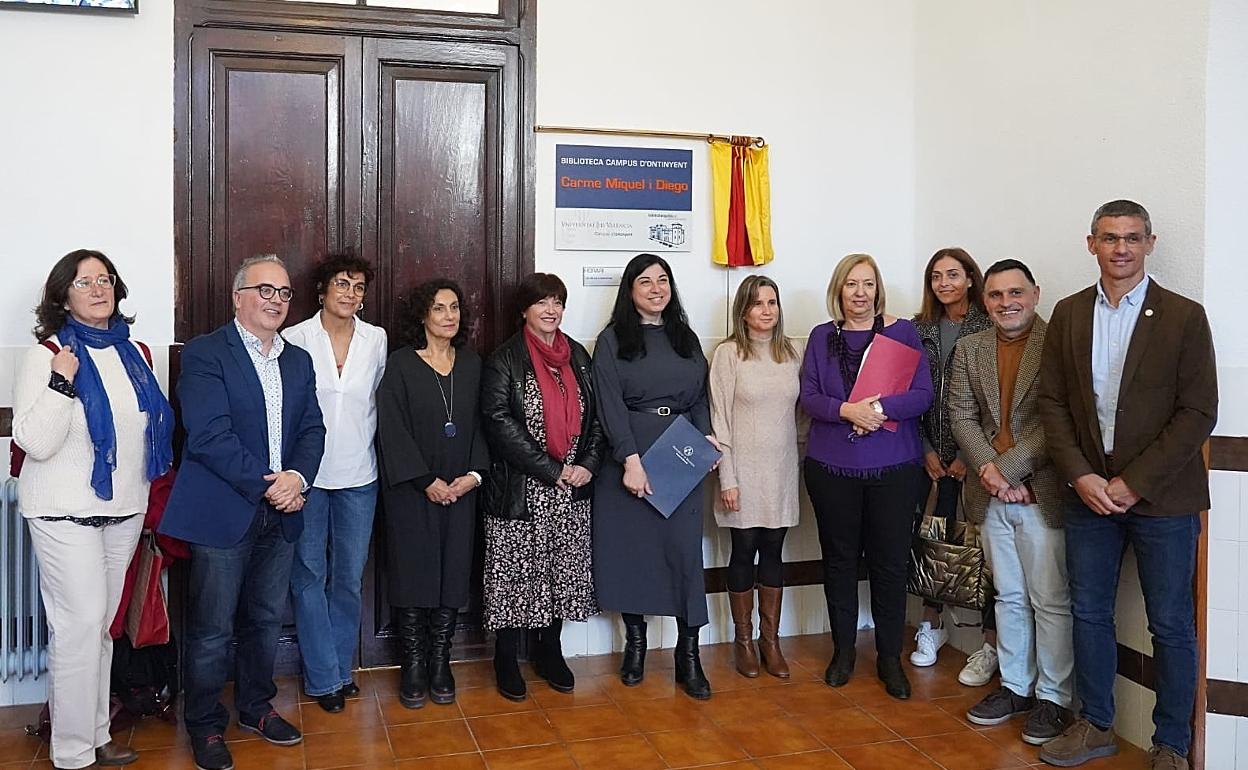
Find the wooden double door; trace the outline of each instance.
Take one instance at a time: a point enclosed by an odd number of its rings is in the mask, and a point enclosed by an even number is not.
[[[418,283],[440,275],[459,281],[476,318],[472,344],[487,352],[509,331],[502,303],[526,262],[521,231],[526,202],[523,186],[518,46],[490,41],[459,41],[195,27],[178,65],[185,101],[179,103],[179,184],[177,337],[181,340],[212,330],[232,318],[231,277],[243,259],[259,254],[276,253],[287,263],[295,292],[287,324],[307,318],[317,310],[317,296],[309,276],[316,261],[328,252],[349,251],[367,258],[378,269],[361,316],[390,330],[393,346],[401,336],[396,325],[402,298]],[[360,661],[366,666],[393,663],[385,574],[384,511],[379,510],[366,574]],[[475,657],[483,651],[479,588],[461,622],[457,657]],[[288,670],[297,659],[297,634],[289,623],[279,659]]]

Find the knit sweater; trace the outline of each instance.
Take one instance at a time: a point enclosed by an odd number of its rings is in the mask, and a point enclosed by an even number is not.
[[[147,416],[139,410],[137,396],[116,350],[79,348],[76,354],[92,356],[111,404],[116,434],[116,468],[113,473],[113,500],[99,500],[90,484],[95,455],[82,402],[65,396],[49,388],[52,352],[40,344],[29,348],[19,364],[14,386],[13,440],[28,453],[18,482],[19,504],[24,518],[55,516],[125,516],[146,511],[149,485],[146,478],[145,439]]]

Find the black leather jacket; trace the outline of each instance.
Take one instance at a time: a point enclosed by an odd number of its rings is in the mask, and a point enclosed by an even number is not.
[[[541,447],[526,427],[523,399],[527,374],[534,371],[522,330],[500,345],[484,364],[481,379],[480,405],[483,429],[491,449],[492,465],[483,489],[483,506],[487,515],[510,520],[530,520],[525,498],[525,478],[532,475],[543,483],[555,485],[563,467]],[[590,356],[583,346],[569,338],[572,351],[571,363],[585,406],[582,418],[582,431],[574,463],[597,475],[605,448],[605,435],[597,417],[592,385]],[[593,482],[574,490],[574,500],[590,499]]]

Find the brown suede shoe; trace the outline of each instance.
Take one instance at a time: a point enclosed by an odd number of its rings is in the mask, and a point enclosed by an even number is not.
[[[1168,747],[1154,745],[1149,752],[1149,770],[1189,770],[1189,764],[1187,759]]]
[[[129,764],[137,760],[138,756],[137,751],[111,741],[102,746],[95,749],[96,763],[101,766],[117,766]]]
[[[1048,764],[1061,767],[1075,767],[1093,759],[1117,754],[1118,749],[1112,729],[1101,730],[1085,719],[1079,718],[1059,736],[1045,744],[1040,753],[1041,760]]]
[[[730,608],[735,630],[735,636],[733,646],[733,655],[737,672],[746,677],[753,678],[759,676],[759,661],[754,647],[752,618],[754,606],[754,590],[742,592],[729,591]]]

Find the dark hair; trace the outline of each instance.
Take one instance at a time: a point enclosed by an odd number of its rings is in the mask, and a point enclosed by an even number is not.
[[[325,295],[334,276],[342,272],[363,274],[366,284],[371,284],[375,275],[374,267],[368,261],[349,253],[329,253],[315,265],[311,276],[314,284],[316,295],[320,297]]]
[[[665,332],[675,352],[683,358],[691,358],[698,343],[697,337],[690,328],[688,318],[681,305],[675,280],[669,265],[662,257],[653,254],[643,253],[633,257],[625,267],[611,316],[610,325],[614,328],[618,344],[618,357],[623,360],[633,360],[646,354],[645,343],[641,328],[640,316],[633,303],[631,295],[633,284],[641,273],[655,264],[660,265],[669,278],[670,299],[662,314]]]
[[[1027,265],[1016,259],[1008,258],[996,262],[988,268],[985,274],[985,279],[993,275],[1013,270],[1017,270],[1021,271],[1032,285],[1037,285],[1032,272]]]
[[[437,278],[418,285],[403,301],[397,324],[400,338],[404,344],[410,345],[419,350],[427,347],[428,343],[424,323],[433,305],[437,293],[442,290],[450,290],[455,294],[460,305],[460,320],[459,329],[451,341],[452,347],[459,348],[466,343],[470,335],[472,318],[464,293],[455,281],[443,278]]]
[[[923,284],[924,288],[921,309],[914,319],[920,323],[935,324],[944,316],[944,308],[932,287],[931,275],[936,263],[946,257],[954,259],[960,263],[970,279],[967,295],[969,304],[983,310],[984,306],[982,296],[984,276],[976,262],[966,250],[956,247],[939,249],[928,261],[924,271]]]
[[[1151,219],[1147,210],[1140,204],[1130,200],[1120,199],[1102,204],[1094,213],[1090,227],[1090,233],[1096,236],[1096,225],[1101,218],[1110,217],[1132,217],[1141,219],[1145,224],[1145,236],[1152,235]]]
[[[79,264],[93,257],[103,263],[108,273],[117,277],[113,290],[114,308],[110,321],[118,318],[127,323],[133,323],[135,316],[126,316],[120,312],[120,302],[128,296],[128,290],[114,263],[103,253],[95,250],[79,249],[70,252],[58,260],[51,269],[45,283],[40,302],[34,309],[37,323],[33,330],[36,339],[42,342],[58,332],[65,325],[68,314],[67,305],[69,291],[76,277]]]
[[[565,283],[555,274],[536,272],[524,278],[517,287],[515,297],[515,307],[518,314],[522,315],[532,305],[548,297],[553,297],[559,299],[560,303],[566,306],[568,292]]]

